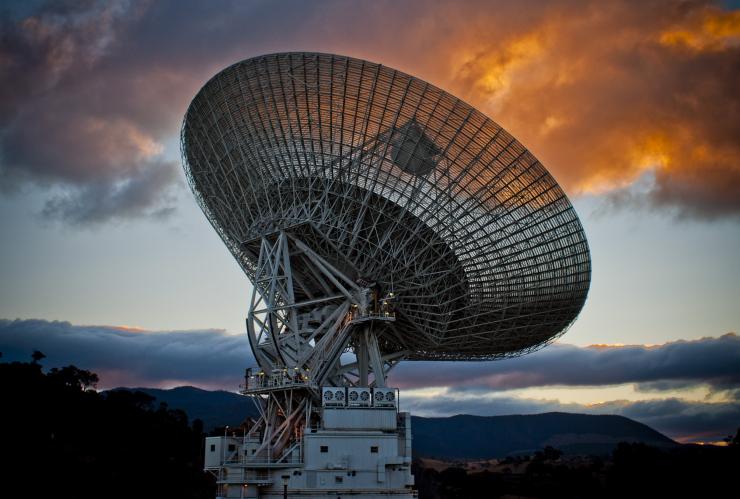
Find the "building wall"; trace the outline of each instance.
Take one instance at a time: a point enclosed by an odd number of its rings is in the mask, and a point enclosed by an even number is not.
[[[406,413],[377,409],[350,409],[324,410],[324,423],[328,417],[330,426],[366,426],[375,421],[382,429],[320,429],[307,432],[303,439],[302,465],[274,468],[244,467],[243,460],[259,442],[236,437],[210,437],[206,439],[206,467],[214,470],[221,468],[220,477],[224,486],[224,497],[237,497],[282,498],[283,476],[287,476],[289,497],[315,498],[346,494],[369,499],[387,497],[391,494],[400,499],[412,497],[410,488],[413,484],[413,477],[410,472],[411,446],[410,422]],[[252,482],[245,486],[245,482],[258,474],[270,479],[270,485],[258,486]],[[223,463],[223,458],[239,462]]]
[[[328,430],[337,429],[366,429],[389,430],[395,430],[397,427],[396,419],[397,415],[395,408],[384,409],[374,408],[363,409],[355,408],[339,408],[337,409],[323,408],[323,427]]]

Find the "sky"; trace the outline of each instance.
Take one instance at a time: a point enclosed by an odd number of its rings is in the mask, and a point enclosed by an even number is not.
[[[235,390],[244,367],[254,363],[243,330],[251,285],[198,208],[186,184],[179,153],[179,130],[186,108],[201,86],[220,69],[248,57],[289,50],[337,53],[371,60],[422,78],[471,103],[513,134],[541,160],[572,200],[589,239],[593,268],[590,294],[578,321],[554,344],[529,356],[496,362],[400,364],[390,380],[402,388],[403,407],[419,415],[535,413],[554,410],[627,415],[682,441],[716,442],[740,426],[740,162],[740,11],[736,3],[699,1],[612,1],[430,2],[116,1],[68,0],[57,2],[5,2],[0,9],[0,342],[4,360],[27,359],[34,348],[44,351],[49,367],[73,363],[101,374],[100,387],[189,385]]]

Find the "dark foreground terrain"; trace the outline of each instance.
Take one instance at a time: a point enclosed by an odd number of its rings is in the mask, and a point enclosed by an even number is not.
[[[659,448],[639,443],[620,443],[610,457],[586,456],[564,456],[556,449],[549,447],[531,455],[495,460],[471,462],[441,462],[437,460],[415,459],[413,470],[420,499],[541,498],[738,498],[738,486],[734,477],[740,467],[740,434],[734,439],[735,444],[728,447],[704,446],[679,446],[668,448]]]
[[[191,406],[194,413],[210,417],[211,424],[223,416],[210,414],[233,394],[179,388],[172,406],[140,391],[118,390],[100,393],[93,390],[98,376],[72,366],[44,371],[39,363],[43,356],[39,352],[31,363],[0,363],[0,389],[4,395],[0,436],[4,448],[0,497],[145,498],[214,498],[216,489],[212,477],[202,471],[204,424],[199,418],[189,422],[187,412],[174,406]],[[596,418],[579,415],[549,414],[528,417],[484,418],[461,416],[453,418],[415,419],[415,451],[422,451],[413,464],[420,499],[520,497],[534,498],[649,497],[737,497],[736,473],[740,466],[740,433],[725,447],[679,445],[647,427],[625,418]],[[594,453],[573,446],[585,442],[576,434],[593,435]],[[550,444],[530,453],[527,449],[542,442],[562,443],[570,452],[565,453]],[[233,406],[226,404],[231,418],[241,410],[242,398]],[[517,451],[506,457],[493,458],[512,446]],[[621,435],[628,442],[614,444]],[[484,439],[495,443],[482,445]]]
[[[153,398],[143,393],[123,391],[100,394],[91,389],[98,380],[95,374],[69,366],[44,373],[39,364],[35,363],[0,363],[0,391],[3,401],[0,431],[3,453],[2,479],[0,483],[0,498],[51,498],[94,499],[175,498],[180,499],[213,498],[216,492],[215,483],[210,476],[202,472],[202,449],[204,436],[201,423],[196,420],[190,425],[186,414],[180,410],[171,410],[165,405],[155,406]]]

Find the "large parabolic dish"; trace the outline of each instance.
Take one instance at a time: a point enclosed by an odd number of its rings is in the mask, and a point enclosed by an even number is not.
[[[573,207],[555,180],[532,154],[500,126],[464,102],[422,80],[378,64],[343,56],[313,53],[281,53],[244,60],[221,71],[200,90],[187,111],[181,137],[186,172],[201,207],[248,276],[260,287],[257,271],[261,240],[268,235],[285,230],[307,245],[324,260],[359,283],[371,284],[394,299],[395,321],[377,334],[381,353],[405,352],[405,358],[420,360],[464,360],[493,359],[525,353],[546,343],[565,331],[582,309],[590,284],[590,256],[585,234]],[[312,295],[321,294],[320,283],[293,261],[294,302],[310,303]]]

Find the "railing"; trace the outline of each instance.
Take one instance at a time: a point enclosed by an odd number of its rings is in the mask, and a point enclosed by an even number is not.
[[[345,319],[345,325],[349,325],[349,324],[371,320],[377,320],[394,321],[396,317],[394,312],[390,306],[382,305],[376,310],[370,310],[366,309],[364,310],[356,306],[351,307]]]
[[[259,468],[280,467],[298,465],[303,464],[302,455],[302,447],[300,442],[296,442],[286,450],[278,457],[271,456],[269,457],[263,454],[255,455],[247,455],[243,454],[243,449],[238,449],[222,462],[222,466],[238,466],[247,468],[254,467]]]
[[[244,384],[240,385],[240,393],[244,394],[255,393],[265,390],[280,388],[290,389],[291,388],[299,388],[316,387],[315,383],[312,383],[308,376],[303,375],[296,369],[291,370],[285,369],[269,375],[260,370],[255,374],[247,377]]]
[[[227,485],[240,484],[245,484],[243,483],[252,484],[265,485],[273,483],[272,481],[269,470],[262,470],[246,469],[239,472],[232,472],[217,479],[217,483],[220,485],[229,484]]]
[[[298,454],[285,459],[285,456],[277,459],[269,459],[265,457],[257,457],[249,456],[238,459],[224,461],[223,466],[239,466],[247,468],[264,468],[293,466],[304,464],[299,454]]]

